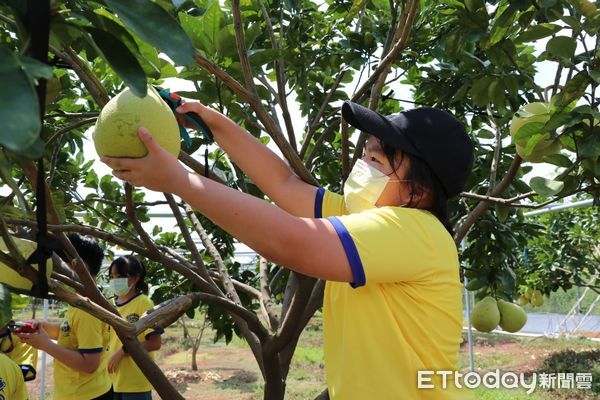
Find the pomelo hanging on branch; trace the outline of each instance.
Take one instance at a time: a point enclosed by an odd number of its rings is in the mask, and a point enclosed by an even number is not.
[[[490,332],[496,328],[500,321],[500,312],[496,301],[492,296],[487,296],[475,305],[470,316],[471,322],[474,328],[481,332]]]
[[[527,320],[527,316],[525,312],[519,305],[499,299],[497,303],[501,318],[499,323],[502,328],[506,331],[511,333],[515,333],[523,328]]]
[[[515,115],[512,119],[510,125],[510,132],[512,140],[516,147],[517,154],[525,161],[536,163],[543,161],[543,157],[549,155],[558,153],[561,148],[560,141],[556,138],[552,138],[549,132],[544,132],[544,126],[550,119],[552,115],[551,113],[550,104],[542,102],[533,102],[522,107]]]
[[[152,134],[154,139],[166,150],[177,157],[180,151],[180,136],[178,124],[172,111],[152,86],[149,85],[147,95],[142,98],[135,96],[128,87],[108,102],[102,110],[96,123],[93,138],[98,156],[137,158],[144,157],[148,152],[138,136],[138,129],[145,126]]]

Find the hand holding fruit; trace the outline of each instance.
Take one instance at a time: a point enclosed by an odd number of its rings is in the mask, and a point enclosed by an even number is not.
[[[139,129],[139,137],[149,153],[144,158],[125,158],[103,157],[100,160],[113,168],[113,175],[130,183],[135,186],[142,186],[151,190],[169,193],[174,193],[176,189],[181,187],[187,184],[188,172],[179,162],[175,156],[162,148],[152,136],[148,130],[143,127]]]

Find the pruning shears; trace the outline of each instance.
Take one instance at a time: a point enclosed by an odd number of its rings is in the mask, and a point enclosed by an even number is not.
[[[161,97],[167,104],[173,112],[179,124],[180,135],[188,147],[191,147],[191,140],[184,125],[185,122],[192,126],[202,134],[204,138],[210,141],[214,141],[212,132],[208,126],[200,116],[194,112],[180,113],[175,109],[182,104],[182,100],[180,96],[165,89],[156,86],[155,88]]]

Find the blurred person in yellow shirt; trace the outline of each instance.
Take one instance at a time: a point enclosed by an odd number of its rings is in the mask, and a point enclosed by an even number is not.
[[[148,286],[144,279],[146,274],[145,267],[135,256],[125,255],[114,260],[109,269],[110,279],[109,290],[115,295],[113,302],[121,316],[132,323],[138,321],[143,314],[154,307],[152,300],[148,297]],[[115,400],[151,400],[152,386],[127,352],[119,338],[113,330],[110,339],[110,358],[108,364],[108,369],[113,385]],[[155,350],[160,350],[162,329],[154,330],[148,329],[137,337],[152,358]]]
[[[49,354],[54,358],[54,400],[112,400],[113,396],[110,378],[107,371],[109,332],[109,325],[99,320],[85,312],[69,305],[65,316],[60,324],[37,321],[33,322],[37,331],[33,333],[18,333],[23,342]],[[71,242],[84,262],[92,276],[96,277],[102,264],[104,253],[102,249],[94,238],[73,233],[68,236]]]

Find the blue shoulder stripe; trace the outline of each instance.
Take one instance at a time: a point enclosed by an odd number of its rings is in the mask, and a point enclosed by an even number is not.
[[[366,281],[363,265],[356,247],[349,232],[340,220],[336,217],[328,217],[327,219],[331,222],[337,233],[341,241],[350,265],[354,279],[354,282],[350,283],[351,287],[356,288],[365,285]]]
[[[101,353],[103,350],[103,348],[94,348],[92,349],[78,349],[78,353],[79,352],[83,354],[90,353]]]
[[[316,195],[314,209],[314,214],[315,218],[322,218],[322,208],[325,191],[325,189],[321,187],[320,186],[317,190]]]

